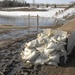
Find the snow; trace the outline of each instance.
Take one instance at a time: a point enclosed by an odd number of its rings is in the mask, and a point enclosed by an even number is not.
[[[59,11],[60,10],[64,10],[64,8],[51,8],[53,9],[49,9],[48,11],[34,11],[36,12],[32,11],[0,11],[0,15],[3,16],[12,16],[10,17],[16,16],[20,16],[29,15],[30,13],[31,16],[35,16],[39,15],[41,17],[51,17],[51,18],[55,16],[55,13]]]
[[[67,10],[55,17],[58,18],[63,18],[65,16],[75,13],[75,8],[71,8]]]
[[[49,7],[45,8],[47,7],[42,8],[44,7],[41,7],[36,9],[42,10],[40,9],[44,10],[50,10],[54,8]]]
[[[2,8],[2,10],[5,10],[9,9],[7,10],[14,9],[18,9],[25,8],[29,8],[27,7],[10,7],[12,8],[8,7],[10,8]]]
[[[48,8],[36,8],[41,10],[41,9],[46,9],[47,11],[0,11],[0,16],[10,16],[10,17],[15,17],[18,16],[19,18],[20,16],[28,16],[29,14],[30,16],[36,16],[39,15],[40,17],[49,17],[49,18],[61,18],[62,19],[64,16],[67,16],[67,15],[72,15],[72,14],[75,14],[75,8],[71,8],[67,10],[64,10],[65,8],[51,8],[51,7],[48,7]],[[8,8],[8,9],[20,9],[20,8],[25,8],[25,7],[15,7],[15,8]],[[63,10],[63,12],[59,13],[59,11]],[[58,14],[56,15],[56,11]],[[27,7],[26,7],[27,8]],[[29,8],[28,8],[29,9]]]

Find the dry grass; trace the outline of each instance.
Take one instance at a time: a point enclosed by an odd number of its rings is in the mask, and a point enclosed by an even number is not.
[[[48,11],[44,9],[39,10],[41,9],[31,8],[21,8],[19,9],[1,9],[1,11]]]
[[[0,29],[27,29],[29,27],[27,26],[20,26],[8,25],[0,25]]]
[[[0,29],[22,29],[35,28],[39,28],[43,29],[50,28],[52,29],[60,27],[61,25],[48,26],[21,26],[9,25],[0,25]]]

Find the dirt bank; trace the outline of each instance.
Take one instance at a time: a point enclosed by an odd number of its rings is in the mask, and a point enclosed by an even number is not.
[[[63,30],[69,32],[71,32],[75,30],[75,20],[72,20],[62,26],[57,28],[58,29]]]

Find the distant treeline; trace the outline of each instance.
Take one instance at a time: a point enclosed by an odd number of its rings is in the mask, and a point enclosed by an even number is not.
[[[4,2],[0,2],[0,7],[17,7],[26,6],[30,6],[30,4],[26,2],[23,3],[15,1],[2,1]]]

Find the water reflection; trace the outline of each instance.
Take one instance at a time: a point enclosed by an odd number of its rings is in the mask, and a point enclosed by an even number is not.
[[[28,16],[15,17],[1,16],[0,17],[0,24],[11,25],[16,25],[21,26],[19,25],[24,26],[26,26],[30,24],[32,27],[32,25],[35,26],[37,25],[37,17],[30,17],[30,18],[29,20]],[[39,25],[42,26],[49,26],[53,25],[54,19],[46,17],[39,17]]]

